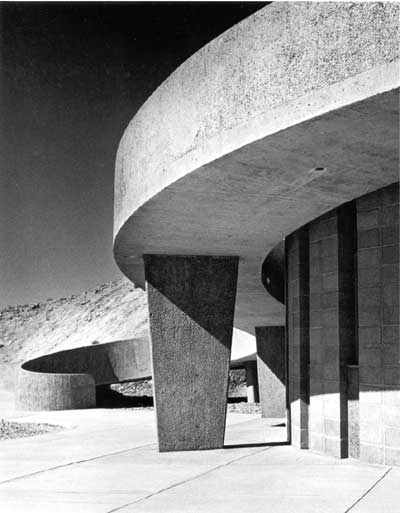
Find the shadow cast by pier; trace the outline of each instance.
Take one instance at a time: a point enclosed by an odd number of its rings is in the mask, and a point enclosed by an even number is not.
[[[223,449],[251,448],[264,447],[284,446],[289,445],[290,445],[290,442],[286,441],[282,441],[280,442],[262,442],[256,443],[234,444],[230,444],[224,445]]]

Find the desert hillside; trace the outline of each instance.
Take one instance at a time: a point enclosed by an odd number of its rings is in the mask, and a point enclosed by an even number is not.
[[[0,362],[3,378],[9,379],[13,367],[18,363],[38,355],[59,350],[88,345],[95,341],[102,342],[140,337],[148,333],[147,320],[147,305],[145,291],[136,287],[126,279],[121,280],[98,286],[81,294],[28,305],[8,306],[0,312]]]

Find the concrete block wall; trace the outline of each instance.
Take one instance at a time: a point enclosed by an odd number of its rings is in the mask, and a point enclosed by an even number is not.
[[[399,184],[396,183],[345,204],[310,223],[286,238],[287,282],[287,311],[289,370],[288,383],[292,423],[291,434],[294,445],[341,457],[353,457],[375,463],[400,465],[400,350],[399,327]]]
[[[360,458],[369,462],[400,465],[400,359],[399,318],[399,187],[398,183],[362,197],[356,201],[357,210],[358,274],[358,325],[359,347],[359,372],[360,444]]]

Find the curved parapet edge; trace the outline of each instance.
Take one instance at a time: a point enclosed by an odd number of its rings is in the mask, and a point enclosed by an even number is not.
[[[267,6],[230,29],[190,57],[153,93],[128,126],[121,141],[116,159],[114,234],[116,238],[115,254],[118,265],[124,255],[120,255],[118,233],[133,213],[163,189],[189,173],[248,144],[317,116],[398,87],[398,5],[387,3],[377,4],[278,2]],[[338,38],[339,33],[348,33],[348,37]]]
[[[57,352],[41,356],[23,363],[18,371],[15,399],[17,408],[23,410],[54,410],[90,408],[96,406],[96,386],[100,385],[118,383],[151,377],[151,368],[149,343],[147,339],[132,339],[76,348]]]

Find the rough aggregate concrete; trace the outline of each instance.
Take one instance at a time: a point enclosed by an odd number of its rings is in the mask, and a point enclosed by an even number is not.
[[[313,91],[320,90],[381,65],[393,63],[398,57],[398,5],[389,3],[335,3],[277,2],[262,9],[230,29],[200,50],[178,68],[151,96],[139,111],[124,134],[117,157],[115,235],[127,217],[155,192],[154,187],[165,187],[171,163],[188,156],[200,148],[206,153],[207,141],[281,105],[287,105]],[[146,170],[152,168],[151,177],[146,175]],[[220,156],[225,153],[222,146]]]
[[[64,427],[45,423],[38,423],[16,422],[8,421],[0,418],[0,440],[6,440],[18,438],[27,437],[48,433],[61,430]]]
[[[154,391],[156,408],[159,446],[160,451],[208,449],[223,447],[224,439],[229,365],[230,357],[238,262],[237,258],[190,256],[186,257],[146,255],[145,260],[151,338]]]

